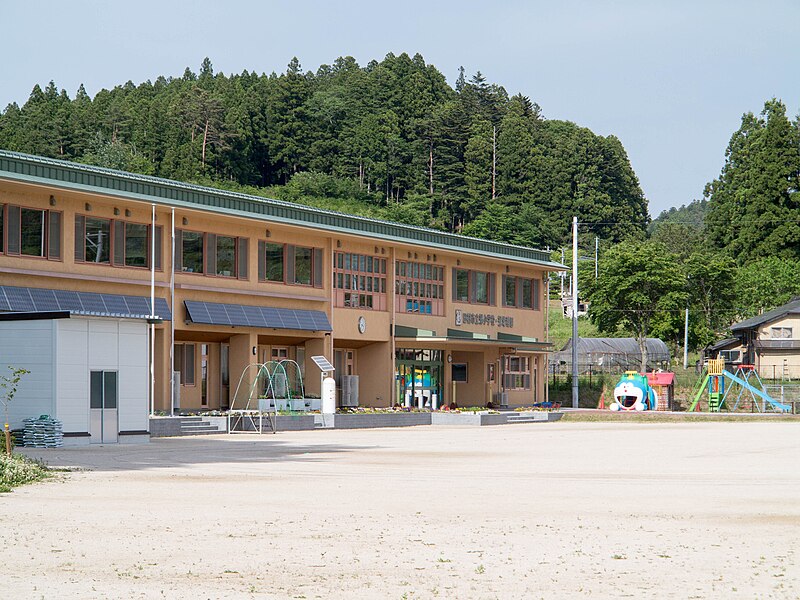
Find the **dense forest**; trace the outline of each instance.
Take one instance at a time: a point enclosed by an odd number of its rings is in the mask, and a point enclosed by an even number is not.
[[[153,82],[129,83],[89,96],[81,85],[73,99],[52,82],[42,90],[37,84],[24,106],[9,105],[0,116],[0,147],[19,151],[245,191],[535,247],[559,246],[569,238],[569,222],[575,213],[584,221],[602,222],[601,236],[612,241],[644,236],[648,220],[647,203],[619,139],[599,136],[573,123],[546,119],[538,105],[522,94],[510,96],[502,86],[489,83],[479,71],[468,80],[462,68],[452,88],[442,73],[420,56],[391,55],[362,67],[350,56],[308,72],[293,58],[285,73],[268,75],[245,71],[235,76],[214,72],[210,59],[204,59],[198,74],[187,68],[181,77],[160,76]]]
[[[595,237],[600,240],[600,278],[587,271],[580,289],[592,302],[591,317],[603,333],[614,335],[654,335],[678,345],[682,339],[684,309],[690,307],[690,344],[696,348],[724,336],[731,323],[782,304],[800,292],[800,120],[791,121],[781,100],[769,100],[760,114],[745,113],[724,154],[722,173],[705,187],[703,198],[669,210],[650,222],[647,203],[621,142],[614,136],[602,137],[571,122],[547,119],[539,105],[523,94],[512,95],[477,72],[468,79],[462,67],[452,88],[443,74],[420,56],[390,55],[361,67],[349,56],[306,72],[294,58],[282,74],[216,74],[208,58],[196,73],[187,68],[181,77],[164,76],[137,85],[132,82],[89,96],[81,85],[73,99],[52,82],[43,89],[37,85],[24,105],[9,104],[0,115],[0,147],[8,149],[196,183],[528,246],[555,249],[570,245],[570,221],[575,214],[581,223],[579,241],[586,254],[594,251]]]

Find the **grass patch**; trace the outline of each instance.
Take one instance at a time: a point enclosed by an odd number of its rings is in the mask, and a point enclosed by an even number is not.
[[[0,493],[10,492],[12,488],[18,486],[42,480],[50,476],[50,470],[46,467],[42,461],[31,459],[23,455],[17,454],[12,454],[10,458],[4,454],[0,456]]]
[[[663,413],[653,411],[637,412],[614,412],[607,410],[600,410],[588,412],[577,412],[565,411],[561,422],[645,422],[657,423],[672,422],[676,423],[689,422],[730,422],[779,421],[800,423],[800,416],[794,415],[770,414],[749,414],[743,415],[720,413],[687,413],[683,414]]]

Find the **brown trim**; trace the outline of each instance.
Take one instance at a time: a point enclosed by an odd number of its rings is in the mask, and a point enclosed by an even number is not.
[[[68,438],[91,437],[91,434],[87,432],[63,432],[63,437]]]
[[[129,431],[119,431],[118,434],[120,436],[124,436],[145,435],[150,436],[150,432],[145,430],[131,430]]]
[[[328,302],[329,298],[324,297],[277,293],[256,290],[236,289],[188,284],[180,284],[176,283],[174,288],[198,291],[204,291],[243,295],[257,296],[297,300],[307,301]],[[283,285],[277,282],[271,282],[277,285]]]
[[[86,281],[88,277],[84,274],[77,274],[48,271],[38,271],[34,270],[10,268],[3,266],[0,270],[4,273],[69,279],[76,279]],[[150,281],[138,280],[121,279],[109,277],[98,277],[93,274],[91,280],[94,281],[133,285],[140,285],[150,287]],[[169,287],[169,283],[160,282],[156,282],[155,287]],[[76,265],[90,264],[88,263],[76,262]],[[20,258],[14,254],[13,259]],[[29,257],[32,258],[42,258],[40,257]]]

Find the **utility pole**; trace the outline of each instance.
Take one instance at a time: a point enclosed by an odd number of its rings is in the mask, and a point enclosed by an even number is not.
[[[493,142],[492,165],[492,200],[496,199],[496,125],[493,128]]]
[[[599,243],[599,239],[596,235],[595,240],[595,279],[599,278],[598,277],[598,257]]]
[[[684,350],[683,365],[684,371],[688,366],[688,337],[689,315],[689,310],[688,305],[685,310],[685,325],[684,346]]]
[[[573,252],[572,287],[572,407],[577,410],[578,406],[579,392],[578,379],[578,350],[577,346],[578,342],[578,273],[578,222],[577,217],[573,217]]]

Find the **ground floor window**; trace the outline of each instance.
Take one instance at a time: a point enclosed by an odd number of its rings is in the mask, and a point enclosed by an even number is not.
[[[427,349],[397,349],[395,355],[396,361],[396,397],[399,404],[409,407],[417,407],[421,405],[428,408],[441,408],[444,399],[443,394],[443,378],[444,372],[443,351]]]
[[[531,375],[530,366],[531,368],[530,358],[522,356],[504,356],[503,382],[505,390],[527,390],[531,388]]]
[[[181,384],[191,386],[195,385],[195,344],[189,343],[184,344],[175,344],[174,351],[174,359],[173,370],[179,373]]]

